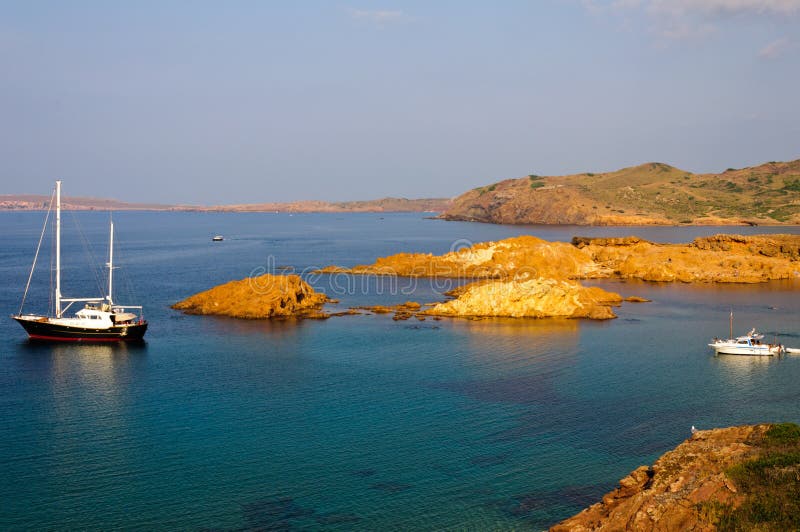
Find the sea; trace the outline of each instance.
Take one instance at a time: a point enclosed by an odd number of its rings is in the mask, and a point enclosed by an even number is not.
[[[731,310],[739,335],[754,327],[786,345],[800,347],[800,281],[783,281],[749,285],[722,285],[601,281],[592,283],[623,294],[651,299],[651,303],[623,303],[613,321],[513,319],[394,321],[390,315],[355,315],[303,321],[252,321],[180,314],[169,305],[217,284],[266,272],[297,273],[338,301],[329,311],[364,305],[439,301],[456,280],[355,277],[312,273],[325,265],[354,266],[397,252],[444,253],[473,243],[525,234],[567,242],[574,236],[638,236],[660,242],[690,242],[694,237],[724,232],[746,233],[799,232],[798,227],[625,227],[513,226],[439,221],[417,213],[290,214],[274,213],[115,212],[115,302],[142,305],[150,326],[143,344],[74,345],[33,343],[10,317],[0,319],[0,529],[116,530],[542,530],[596,501],[634,468],[649,463],[690,436],[690,430],[762,422],[800,422],[800,356],[766,357],[714,356],[707,344],[713,336],[727,336]],[[103,295],[109,212],[66,212],[63,221],[63,293],[67,298]],[[43,212],[1,212],[0,306],[8,316],[19,311],[44,219]],[[52,236],[45,234],[23,310],[46,312],[51,299]]]

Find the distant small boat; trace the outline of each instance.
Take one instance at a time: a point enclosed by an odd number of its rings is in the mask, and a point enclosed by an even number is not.
[[[789,354],[800,354],[800,348],[785,348],[785,352]]]
[[[217,242],[222,241],[224,240],[223,236],[219,235],[216,235],[212,237],[212,241]]]

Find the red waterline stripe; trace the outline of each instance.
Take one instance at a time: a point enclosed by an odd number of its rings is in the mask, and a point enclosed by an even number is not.
[[[63,337],[49,336],[33,334],[29,334],[29,338],[40,340],[60,341],[79,342],[83,341],[96,342],[110,342],[123,341],[126,339],[120,338],[103,338],[81,337]]]

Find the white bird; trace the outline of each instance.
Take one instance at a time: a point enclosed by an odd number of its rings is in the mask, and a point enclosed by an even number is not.
[[[698,432],[698,430],[693,424],[691,427],[691,433],[694,434]]]

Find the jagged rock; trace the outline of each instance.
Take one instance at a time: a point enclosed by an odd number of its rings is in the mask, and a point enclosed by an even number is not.
[[[194,295],[173,305],[172,308],[191,314],[208,314],[250,319],[301,317],[324,319],[330,316],[320,311],[328,296],[314,291],[312,287],[295,275],[275,275],[265,274],[260,276],[231,281]]]

